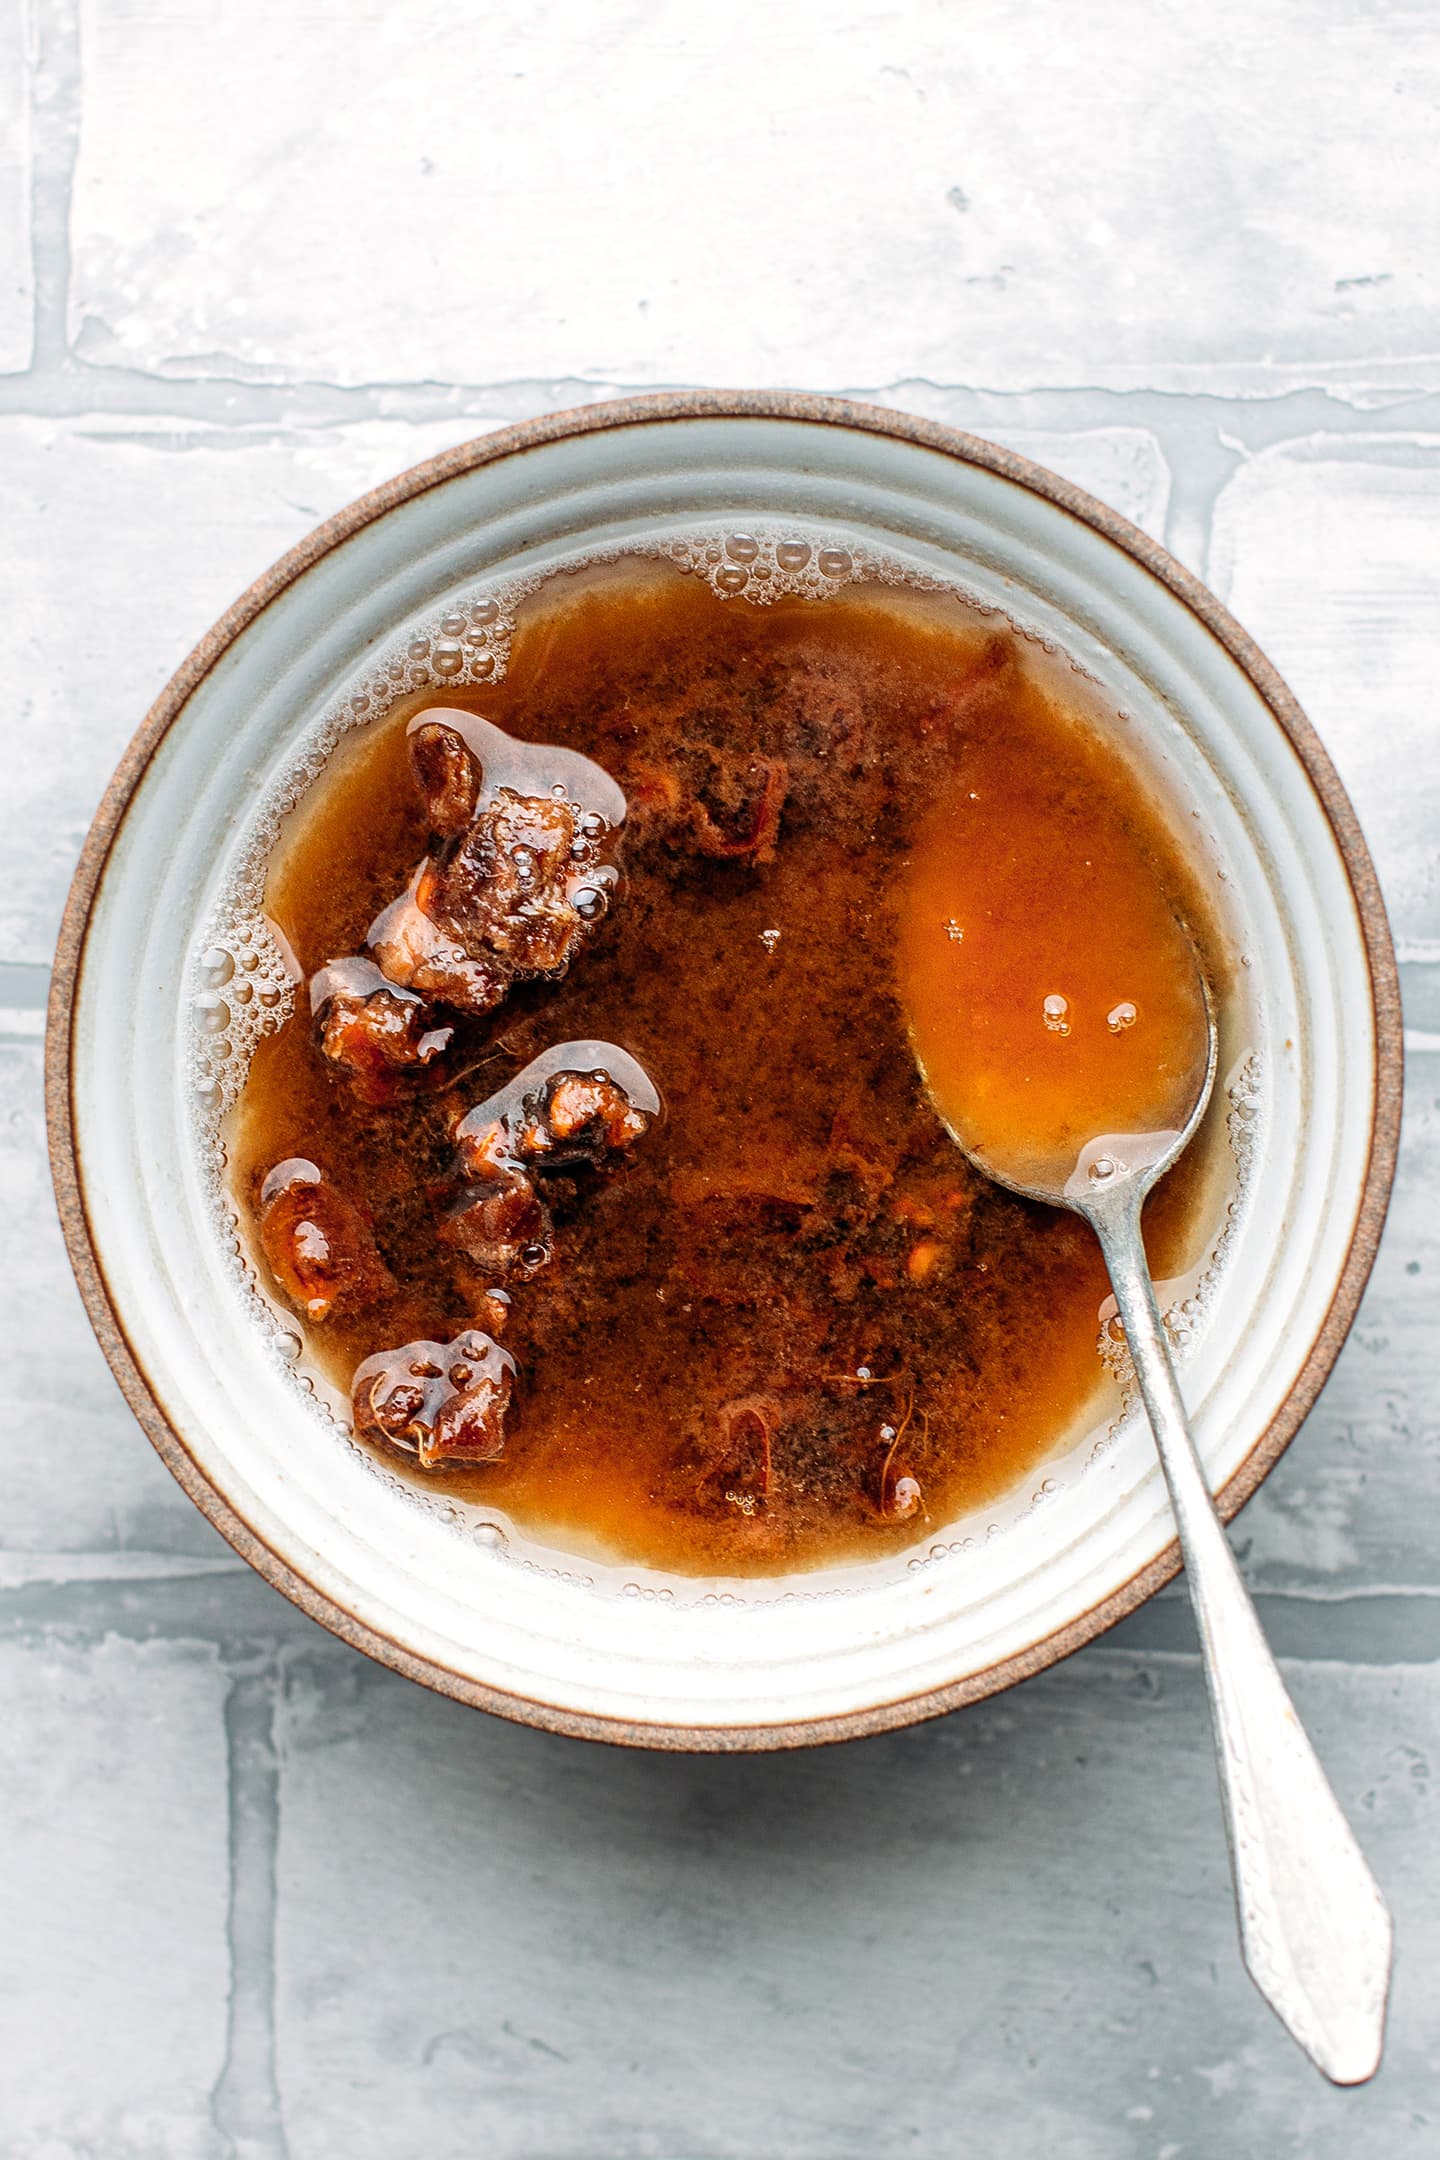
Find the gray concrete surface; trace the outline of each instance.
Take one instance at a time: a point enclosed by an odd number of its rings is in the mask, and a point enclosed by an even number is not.
[[[1440,1745],[1440,1433],[1434,1390],[1440,1153],[1440,212],[1440,9],[1393,0],[830,1],[706,10],[674,0],[387,2],[32,0],[0,12],[0,717],[0,1237],[7,1378],[1,1540],[0,2153],[27,2160],[858,2160],[903,2153],[1055,2160],[1406,2160],[1440,2154],[1440,1918],[1433,1769]],[[183,651],[258,570],[354,493],[442,446],[508,420],[629,389],[688,380],[843,388],[1016,443],[1121,507],[1213,582],[1290,677],[1327,737],[1374,839],[1402,956],[1411,1057],[1404,1159],[1393,1217],[1362,1315],[1323,1402],[1234,1535],[1299,1702],[1398,1914],[1399,1950],[1389,2057],[1370,2089],[1339,2095],[1310,2072],[1239,1970],[1190,1621],[1174,1594],[1050,1676],[940,1725],[811,1757],[654,1760],[547,1739],[439,1702],[331,1642],[240,1567],[170,1482],[124,1409],[87,1331],[52,1218],[39,1112],[39,1033],[48,958],[72,860],[115,756]]]

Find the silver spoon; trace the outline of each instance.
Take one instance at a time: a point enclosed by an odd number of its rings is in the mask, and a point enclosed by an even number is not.
[[[1375,2074],[1382,2049],[1393,1935],[1391,1916],[1291,1703],[1216,1512],[1188,1425],[1145,1255],[1141,1226],[1142,1201],[1195,1135],[1211,1094],[1217,1066],[1217,1030],[1207,988],[1208,1056],[1204,1079],[1183,1130],[1142,1135],[1109,1135],[1088,1143],[1065,1182],[1025,1182],[946,1122],[961,1151],[987,1176],[1025,1197],[1070,1209],[1087,1219],[1099,1239],[1171,1499],[1204,1659],[1244,1957],[1251,1977],[1301,2047],[1331,2081],[1358,2085]]]

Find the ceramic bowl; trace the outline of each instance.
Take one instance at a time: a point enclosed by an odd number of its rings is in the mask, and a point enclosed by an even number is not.
[[[309,1614],[382,1661],[462,1700],[560,1731],[664,1747],[765,1747],[869,1733],[949,1709],[1033,1673],[1129,1612],[1176,1571],[1171,1518],[1147,1430],[1133,1417],[1060,1453],[1026,1492],[878,1567],[744,1583],[681,1583],[529,1547],[500,1520],[420,1491],[349,1441],[283,1358],[283,1318],[243,1270],[213,1176],[215,1045],[259,1024],[253,991],[284,993],[272,952],[214,951],[215,924],[257,869],[257,806],[300,784],[326,743],[394,685],[484,671],[486,593],[586,552],[652,547],[665,535],[713,536],[801,530],[837,576],[875,550],[962,589],[1070,655],[1124,715],[1133,748],[1192,824],[1244,968],[1227,1106],[1239,1160],[1220,1262],[1183,1317],[1183,1383],[1212,1484],[1227,1515],[1257,1487],[1314,1401],[1349,1326],[1373,1255],[1392,1174],[1398,1116],[1399,1032],[1393,956],[1369,857],[1330,763],[1283,682],[1210,594],[1126,521],[1014,454],[932,425],[833,400],[759,394],[660,397],[593,407],[487,436],[406,474],[338,515],[264,577],[195,649],[147,719],[116,775],[84,850],[59,943],[48,1047],[53,1159],[64,1229],[93,1324],[134,1412],[178,1480],[240,1553]]]

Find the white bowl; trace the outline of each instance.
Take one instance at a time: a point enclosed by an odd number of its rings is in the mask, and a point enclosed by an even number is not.
[[[130,1404],[166,1462],[207,1515],[264,1576],[335,1632],[406,1673],[483,1707],[558,1730],[665,1747],[766,1747],[880,1730],[952,1707],[1035,1671],[1128,1612],[1175,1571],[1171,1516],[1147,1431],[1132,1416],[1103,1448],[1072,1450],[1011,1505],[934,1535],[922,1551],[868,1571],[687,1587],[541,1552],[386,1472],[335,1429],[275,1354],[263,1293],[243,1284],[195,1144],[196,952],[240,865],[259,799],[349,704],[380,649],[431,625],[486,581],[690,528],[798,527],[857,554],[875,548],[958,585],[1073,656],[1129,718],[1131,740],[1162,786],[1197,812],[1196,840],[1226,877],[1222,908],[1245,952],[1243,1031],[1258,1049],[1241,1077],[1246,1190],[1186,1345],[1182,1377],[1208,1473],[1228,1514],[1256,1487],[1307,1412],[1344,1338],[1373,1256],[1392,1175],[1398,1118],[1399,1030],[1393,956],[1369,857],[1330,763],[1284,685],[1210,594],[1123,520],[1054,477],[991,445],[877,410],[803,396],[714,394],[604,405],[489,436],[403,476],[332,520],[258,583],[195,650],[155,707],[116,774],[77,871],[57,958],[48,1047],[52,1151],[61,1215],[90,1317]]]

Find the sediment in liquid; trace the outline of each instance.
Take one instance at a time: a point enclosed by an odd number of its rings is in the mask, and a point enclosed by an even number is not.
[[[1060,1436],[1103,1414],[1112,1387],[1095,1351],[1104,1272],[1085,1226],[1004,1195],[965,1167],[923,1095],[902,1004],[904,874],[970,759],[1017,724],[1145,832],[1159,872],[1223,976],[1224,958],[1194,870],[1141,781],[1064,690],[1064,672],[950,597],[874,584],[755,608],[663,566],[629,561],[554,580],[519,609],[505,679],[444,694],[510,732],[576,748],[610,770],[631,799],[622,888],[608,921],[563,982],[517,992],[464,1080],[398,1114],[364,1116],[315,1056],[303,1010],[258,1048],[228,1134],[232,1188],[244,1209],[266,1167],[292,1154],[317,1160],[367,1194],[398,1290],[390,1310],[308,1331],[306,1352],[338,1386],[382,1343],[440,1335],[468,1320],[435,1245],[431,1193],[447,1176],[453,1120],[552,1040],[589,1036],[621,1042],[656,1079],[671,1112],[633,1173],[588,1195],[564,1231],[564,1263],[516,1295],[508,1341],[526,1376],[526,1396],[503,1462],[437,1482],[502,1510],[537,1538],[688,1572],[759,1573],[903,1547],[1024,1478]],[[405,760],[404,727],[435,690],[410,694],[342,747],[292,819],[271,861],[265,903],[307,973],[358,943],[428,844]],[[647,792],[674,767],[723,823],[752,760],[783,761],[789,776],[779,845],[768,863],[695,856],[646,814]],[[1153,1200],[1147,1226],[1157,1274],[1176,1274],[1199,1257],[1213,1222],[1200,1209],[1219,1129]],[[725,1407],[756,1398],[775,1409],[770,1489],[726,1477]],[[977,856],[1003,839],[1007,798],[992,791],[991,820],[974,819]],[[920,1487],[917,1513],[886,1516],[886,1496],[904,1476]]]

